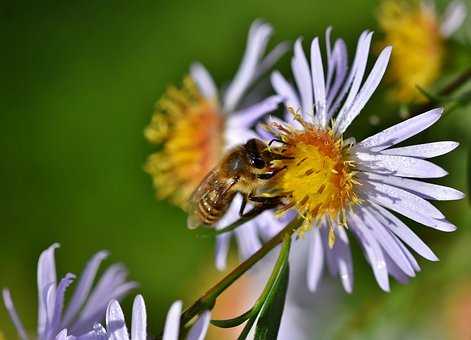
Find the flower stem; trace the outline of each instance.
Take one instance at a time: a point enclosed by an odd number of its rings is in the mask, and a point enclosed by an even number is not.
[[[298,218],[294,218],[289,224],[276,235],[261,247],[259,250],[229,273],[192,304],[189,308],[184,311],[181,317],[181,327],[183,327],[197,315],[206,310],[211,310],[215,303],[217,297],[226,289],[230,286],[240,277],[251,268],[269,252],[286,239],[284,238],[290,236],[302,225],[302,221]]]

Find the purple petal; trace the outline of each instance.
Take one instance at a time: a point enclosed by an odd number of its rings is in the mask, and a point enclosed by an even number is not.
[[[211,316],[209,311],[204,311],[200,316],[196,322],[192,327],[187,337],[187,340],[203,340],[206,334]]]
[[[315,111],[316,115],[322,126],[326,126],[328,122],[327,120],[326,107],[326,96],[325,81],[324,72],[321,54],[319,44],[319,38],[314,38],[311,44],[311,74],[314,94],[315,104]]]
[[[301,43],[302,39],[300,37],[295,43],[294,52],[294,56],[291,63],[293,73],[298,89],[300,93],[302,106],[302,113],[304,117],[312,117],[313,111],[313,92],[309,66]]]
[[[361,89],[351,107],[343,116],[338,118],[337,122],[337,131],[343,133],[357,116],[366,104],[378,86],[384,74],[390,58],[391,51],[391,47],[386,47],[380,54],[373,68]]]
[[[405,156],[420,158],[431,158],[446,154],[458,147],[460,143],[449,141],[445,141],[441,142],[435,142],[409,146],[390,149],[387,149],[380,152],[383,154]]]
[[[455,0],[450,3],[447,7],[443,16],[441,25],[440,26],[440,33],[446,38],[450,37],[454,33],[461,27],[466,17],[467,13],[467,8],[465,4],[461,1]]]
[[[37,279],[38,287],[38,335],[40,336],[44,333],[46,326],[47,321],[46,302],[44,293],[47,287],[51,284],[55,286],[57,280],[56,275],[56,271],[54,253],[55,249],[59,247],[59,243],[55,243],[49,247],[49,248],[42,252],[39,258],[38,263]]]
[[[377,220],[373,214],[369,212],[367,208],[361,209],[363,215],[362,217],[367,227],[369,227],[377,241],[378,241],[380,245],[389,256],[405,274],[412,277],[415,276],[415,272],[392,234]]]
[[[351,293],[353,289],[353,270],[352,257],[348,239],[347,234],[342,226],[337,226],[336,231],[337,238],[332,251],[335,255],[337,270],[339,276],[341,280],[343,286],[346,292]]]
[[[202,64],[198,63],[191,65],[190,71],[191,77],[195,82],[199,89],[201,93],[206,99],[211,100],[218,101],[218,92],[214,82],[210,74]]]
[[[133,340],[147,340],[147,319],[145,303],[142,295],[137,295],[133,302],[132,315],[131,338]]]
[[[123,312],[118,301],[114,300],[110,302],[110,303],[106,311],[106,323],[107,329],[109,336],[109,340],[129,340],[128,332],[126,326]]]
[[[75,275],[71,274],[72,273],[67,273],[63,279],[60,282],[55,293],[55,298],[53,310],[53,314],[51,322],[48,327],[49,329],[47,338],[52,338],[56,332],[63,327],[60,327],[62,310],[63,309],[65,293],[66,289],[68,288],[75,278]]]
[[[255,21],[250,28],[247,45],[242,61],[236,74],[232,82],[228,87],[223,100],[224,106],[223,108],[225,112],[230,112],[234,110],[243,94],[254,80],[261,58],[266,48],[269,39],[272,34],[272,28],[269,24],[263,23],[259,21]]]
[[[163,340],[178,340],[179,332],[180,321],[180,317],[182,306],[182,301],[175,301],[172,305],[168,312],[166,320],[164,329]]]
[[[366,177],[369,180],[391,185],[408,191],[425,199],[432,200],[458,200],[464,197],[463,193],[455,189],[444,186],[434,184],[411,179],[392,176],[363,172],[361,175]]]
[[[404,273],[390,257],[386,252],[385,257],[386,265],[388,269],[388,273],[394,277],[399,283],[404,284],[408,283],[410,277]]]
[[[347,97],[337,116],[336,123],[337,124],[343,121],[350,110],[358,93],[358,91],[362,82],[367,63],[368,55],[373,32],[364,31],[360,36],[356,52],[350,74],[345,83],[343,88],[334,105],[335,109],[338,105],[338,101],[343,99],[345,93],[349,90]]]
[[[266,57],[264,58],[260,64],[254,77],[256,80],[260,77],[265,73],[272,69],[273,67],[283,55],[291,49],[291,44],[287,42],[281,42],[274,47],[272,51],[268,53]]]
[[[370,151],[378,152],[401,142],[419,133],[434,124],[441,116],[443,109],[441,108],[431,110],[400,123],[393,126],[365,139],[356,145],[357,149],[370,149]]]
[[[307,281],[309,290],[314,291],[317,289],[319,281],[322,276],[323,267],[324,259],[324,251],[319,228],[315,227],[309,234],[310,238],[313,238],[309,242],[308,254],[307,265]]]
[[[13,303],[10,292],[8,289],[3,289],[2,294],[3,292],[3,298],[4,304],[9,315],[15,327],[19,337],[22,340],[27,340],[29,339],[27,335],[24,327],[22,323],[20,318],[19,318]]]
[[[421,256],[431,261],[438,261],[437,257],[429,247],[406,225],[398,218],[386,209],[378,205],[373,203],[370,211],[374,213],[377,219],[381,221],[384,225]]]
[[[388,273],[383,253],[380,247],[372,233],[366,226],[361,218],[354,213],[350,212],[350,223],[354,222],[351,229],[357,236],[365,252],[365,254],[369,261],[376,279],[380,287],[385,291],[389,291],[389,286]]]
[[[354,155],[359,161],[360,168],[365,171],[370,171],[375,173],[396,176],[420,178],[437,178],[445,176],[448,174],[444,169],[428,161],[416,158],[410,157],[388,155],[376,154],[361,152],[355,152]]]
[[[332,59],[332,68],[335,68],[335,79],[332,86],[328,87],[327,103],[328,111],[328,119],[332,118],[335,108],[331,106],[345,80],[347,74],[348,68],[348,58],[346,44],[342,39],[338,39],[335,44],[334,47]]]
[[[237,112],[233,112],[227,119],[226,123],[228,129],[239,128],[247,128],[251,127],[254,123],[264,115],[277,109],[282,100],[281,96],[274,95],[269,97],[258,103],[247,108]]]
[[[94,255],[92,259],[88,262],[81,276],[80,280],[68,306],[64,314],[63,320],[61,324],[61,328],[67,328],[69,324],[76,316],[78,312],[83,305],[90,291],[98,269],[101,262],[108,256],[108,252],[102,251]]]
[[[445,217],[439,210],[426,200],[423,199],[402,189],[377,182],[369,181],[368,183],[372,186],[373,190],[367,189],[368,195],[372,196],[376,199],[383,202],[388,202],[388,204],[395,204],[397,208],[406,211],[410,210],[422,214],[429,216],[436,219],[441,219]]]

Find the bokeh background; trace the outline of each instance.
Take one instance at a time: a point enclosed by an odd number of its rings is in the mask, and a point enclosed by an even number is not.
[[[142,169],[151,148],[143,138],[143,129],[150,119],[154,103],[169,84],[178,84],[194,60],[203,62],[219,83],[230,80],[241,58],[249,25],[256,18],[263,18],[273,24],[276,31],[271,45],[280,40],[293,40],[301,34],[307,39],[322,34],[329,25],[334,26],[334,35],[344,37],[351,52],[362,29],[377,27],[375,13],[378,3],[370,0],[349,1],[345,0],[327,1],[300,0],[282,1],[142,1],[8,2],[0,6],[1,63],[0,109],[0,286],[11,288],[16,307],[28,328],[35,328],[37,307],[36,264],[40,252],[54,242],[60,242],[61,247],[56,253],[59,273],[80,273],[89,257],[98,250],[107,249],[112,253],[106,263],[123,262],[129,269],[131,278],[139,283],[147,302],[152,334],[158,333],[170,304],[179,298],[188,304],[221,275],[213,269],[213,241],[207,238],[199,238],[186,229],[184,213],[167,203],[155,200],[150,178]],[[335,305],[336,314],[317,330],[317,338],[352,339],[444,338],[471,339],[471,211],[467,200],[438,204],[459,228],[457,232],[447,234],[420,227],[414,228],[435,250],[441,261],[433,264],[419,259],[423,271],[407,285],[392,284],[392,293],[381,292],[358,247],[354,246],[355,286],[353,294],[344,294],[338,281],[326,281],[336,289],[328,295],[318,294],[316,308],[321,312]],[[471,112],[470,108],[456,110],[422,135],[421,140],[457,140],[462,144],[458,150],[438,160],[451,174],[441,182],[467,192],[471,136]],[[351,130],[359,137],[380,129],[368,123],[371,115],[380,117],[380,127],[399,121],[398,108],[384,100],[384,85]],[[448,81],[471,64],[471,41],[463,28],[455,41],[450,43],[453,51],[443,77]],[[0,311],[0,330],[8,340],[17,336],[2,305]],[[279,67],[287,74],[289,58],[284,57]],[[237,314],[228,297],[227,315]],[[235,293],[240,300],[249,285]],[[445,7],[446,1],[436,1],[439,9]]]

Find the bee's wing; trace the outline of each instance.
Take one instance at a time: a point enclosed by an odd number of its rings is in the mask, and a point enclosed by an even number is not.
[[[200,202],[203,199],[210,202],[211,206],[217,206],[222,205],[228,192],[234,184],[234,181],[230,178],[223,177],[218,169],[214,169],[206,176],[195,190],[191,196],[189,202],[187,225],[188,229],[193,229],[205,223],[199,218],[199,214],[198,214]]]

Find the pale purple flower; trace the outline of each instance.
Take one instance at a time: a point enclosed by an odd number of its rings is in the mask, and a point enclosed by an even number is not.
[[[129,334],[122,309],[117,300],[111,301],[106,311],[106,327],[97,324],[94,331],[89,334],[90,339],[103,340],[149,340],[147,328],[147,314],[144,300],[142,296],[138,295],[134,300],[132,312],[131,330]],[[177,301],[171,307],[167,315],[166,321],[163,334],[163,340],[179,340],[180,318],[182,306],[181,301]],[[203,340],[206,334],[210,319],[210,312],[207,311],[202,313],[187,335],[187,340]]]
[[[138,285],[134,282],[126,281],[127,271],[121,264],[115,264],[109,267],[94,286],[93,285],[99,265],[109,255],[105,250],[95,254],[85,267],[75,290],[65,309],[64,306],[64,298],[66,289],[74,282],[75,275],[68,273],[58,283],[56,278],[55,255],[55,250],[60,245],[56,243],[41,253],[38,263],[37,279],[38,285],[38,319],[37,334],[34,338],[40,340],[65,339],[64,336],[71,336],[75,339],[88,339],[83,335],[92,330],[94,324],[104,318],[107,305],[113,299],[121,299]],[[30,339],[14,307],[9,290],[4,288],[3,293],[4,303],[21,340]]]
[[[264,99],[262,95],[256,90],[249,90],[276,62],[288,50],[288,46],[285,42],[278,45],[265,57],[266,48],[273,31],[272,26],[257,19],[251,26],[249,31],[246,49],[239,68],[232,81],[223,90],[219,90],[208,71],[199,62],[191,66],[191,76],[197,85],[200,91],[205,98],[216,103],[220,114],[224,115],[224,149],[226,150],[257,136],[251,128],[257,120],[269,112],[274,111],[281,102],[281,98],[275,95]],[[265,221],[259,217],[243,225],[234,232],[238,245],[240,257],[244,259],[250,256],[261,246],[260,231],[263,227],[258,224]],[[228,233],[218,237],[216,247],[216,267],[222,271],[226,266],[227,256],[231,237],[233,233]],[[217,224],[217,228],[223,227],[233,222],[239,218],[239,213],[242,197],[237,195],[223,219]],[[247,212],[252,206],[247,205]]]
[[[389,128],[357,143],[351,139],[347,158],[357,163],[357,193],[362,202],[346,210],[346,223],[350,232],[357,238],[372,269],[379,286],[385,291],[389,290],[389,274],[401,282],[405,282],[419,271],[420,267],[410,250],[431,261],[438,261],[436,255],[407,225],[394,215],[392,211],[433,229],[450,232],[456,229],[428,200],[457,200],[463,198],[463,194],[454,189],[420,180],[445,176],[447,172],[427,159],[448,153],[458,146],[457,142],[445,141],[400,147],[394,146],[430,127],[441,117],[443,109],[433,109]],[[309,63],[303,50],[301,38],[295,43],[292,67],[296,87],[292,86],[278,71],[272,74],[272,84],[278,94],[284,98],[285,106],[299,111],[305,121],[314,124],[321,130],[331,129],[340,138],[362,110],[378,86],[386,69],[392,48],[387,46],[379,55],[368,76],[364,79],[372,36],[372,32],[364,31],[359,39],[353,63],[349,68],[346,47],[342,39],[336,40],[332,48],[330,37],[331,29],[326,32],[327,61],[323,62],[317,37],[312,41]],[[353,274],[352,261],[347,230],[337,222],[333,227],[336,237],[332,250],[328,245],[328,228],[326,219],[321,219],[306,236],[310,246],[307,269],[308,288],[316,290],[325,265],[331,274],[340,278],[345,290],[350,293],[353,288]],[[284,118],[285,122],[272,118],[280,124],[288,124],[297,129],[304,129],[288,112]],[[270,135],[264,133],[265,138],[269,139]]]

